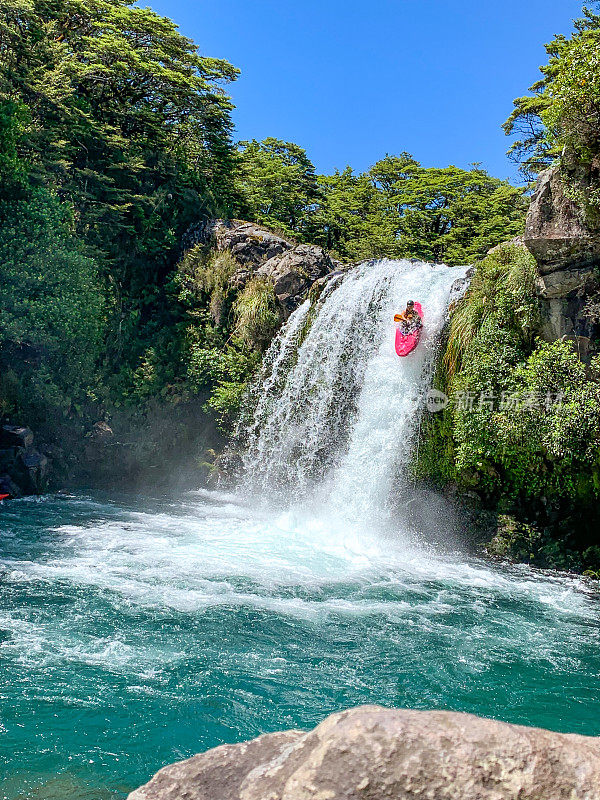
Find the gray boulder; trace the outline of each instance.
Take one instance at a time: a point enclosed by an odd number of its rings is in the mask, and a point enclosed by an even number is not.
[[[328,276],[343,266],[335,261],[319,246],[294,243],[256,224],[237,220],[218,219],[203,224],[196,233],[194,242],[213,247],[218,251],[229,250],[240,266],[230,279],[230,286],[238,291],[243,289],[250,279],[255,276],[266,278],[273,283],[275,295],[284,315],[288,315],[303,302],[314,282]]]
[[[558,168],[554,167],[540,174],[527,216],[524,237],[525,244],[535,257],[542,275],[567,267],[571,269],[575,267],[586,266],[596,263],[600,260],[600,232],[591,230],[584,221],[582,211],[565,193],[561,175]]]
[[[229,250],[242,267],[246,266],[255,269],[273,257],[284,253],[294,247],[293,243],[256,224],[237,220],[216,219],[205,224],[198,241],[215,247],[218,251]]]
[[[0,428],[0,449],[21,448],[25,448],[32,445],[34,440],[34,435],[30,428],[22,426],[9,425],[5,425]]]
[[[322,248],[312,245],[298,245],[282,255],[276,256],[270,259],[257,270],[256,275],[268,278],[273,282],[275,295],[283,310],[289,315],[306,297],[311,287],[316,281],[333,273],[335,269],[334,263],[330,257]]]
[[[575,294],[581,296],[596,288],[598,283],[593,266],[579,269],[564,269],[550,273],[540,275],[536,283],[537,294],[544,300],[560,298],[566,298]]]
[[[4,475],[0,475],[0,494],[8,494],[12,498],[18,498],[22,496],[21,488],[12,480],[11,476],[7,474],[2,474]]]
[[[150,782],[128,796],[130,800],[409,800],[568,800],[600,800],[600,742],[597,738],[562,734],[503,723],[466,714],[438,711],[391,710],[376,706],[367,706],[332,715],[309,733],[294,731],[265,735],[245,744],[223,746],[160,770]]]
[[[30,428],[23,426],[5,425],[0,428],[0,472],[4,477],[5,486],[11,486],[0,493],[9,493],[13,498],[25,494],[40,493],[47,490],[51,471],[51,462],[45,453],[37,449],[34,445],[34,435]]]
[[[597,348],[598,327],[585,312],[587,301],[599,291],[598,268],[600,261],[600,231],[590,227],[581,208],[566,195],[564,172],[569,167],[563,164],[562,173],[557,166],[547,170],[540,175],[528,212],[523,242],[537,261],[539,274],[536,291],[540,299],[543,338],[549,341],[565,338],[573,340],[581,357],[587,360]],[[574,172],[571,167],[571,179],[584,190],[591,177]]]
[[[27,474],[29,487],[36,493],[40,493],[47,490],[50,467],[50,463],[47,457],[33,446],[24,449],[20,454],[20,460]]]
[[[542,323],[542,335],[545,340],[552,341],[566,337],[571,338],[579,345],[584,345],[579,354],[587,359],[589,343],[597,338],[595,322],[585,313],[587,300],[596,293],[600,287],[596,267],[583,267],[578,269],[564,269],[540,275],[536,282],[536,291],[541,300],[540,308]]]

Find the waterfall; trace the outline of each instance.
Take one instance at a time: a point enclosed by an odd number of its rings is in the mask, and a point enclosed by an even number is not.
[[[412,261],[383,260],[365,263],[331,282],[313,307],[307,300],[290,318],[265,357],[253,418],[247,426],[245,465],[247,487],[266,497],[282,492],[297,500],[326,503],[353,519],[371,520],[387,513],[394,496],[407,484],[407,464],[412,456],[415,435],[429,381],[436,344],[445,319],[452,284],[465,273],[463,269]],[[395,354],[393,314],[403,310],[408,298],[422,302],[425,328],[419,348],[403,360]]]

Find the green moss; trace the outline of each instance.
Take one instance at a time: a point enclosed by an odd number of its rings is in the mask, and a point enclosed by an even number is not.
[[[187,251],[178,265],[174,280],[178,300],[188,309],[193,309],[199,306],[209,309],[213,322],[217,325],[226,324],[225,312],[230,304],[229,300],[232,291],[229,287],[229,282],[234,273],[240,266],[229,251],[213,252],[203,245],[196,245]]]
[[[550,528],[528,523],[509,515],[499,515],[496,533],[486,546],[486,552],[490,555],[516,562],[528,563],[539,568],[581,572],[587,561],[577,549],[577,539],[569,532],[561,538],[557,538],[554,531]]]
[[[501,515],[498,520],[498,531],[486,546],[486,551],[491,555],[518,561],[534,562],[543,537],[541,531],[533,526],[506,515]]]

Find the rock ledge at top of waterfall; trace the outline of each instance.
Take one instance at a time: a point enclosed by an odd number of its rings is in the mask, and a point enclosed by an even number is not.
[[[189,230],[184,243],[185,248],[198,244],[208,245],[220,252],[229,251],[240,265],[230,280],[231,287],[241,291],[252,277],[264,277],[273,283],[276,298],[286,319],[305,300],[313,284],[323,285],[333,276],[350,269],[359,263],[345,264],[335,259],[320,246],[293,242],[260,225],[238,219],[211,219],[194,226]],[[469,280],[459,279],[456,289],[457,296],[462,294]],[[407,259],[421,264],[419,259]]]
[[[428,797],[449,800],[554,800],[600,800],[600,739],[508,724],[461,713],[438,711],[391,710],[376,706],[366,706],[329,716],[311,732],[291,731],[264,735],[247,743],[222,746],[160,770],[150,782],[128,796],[130,800],[292,800],[393,800]]]

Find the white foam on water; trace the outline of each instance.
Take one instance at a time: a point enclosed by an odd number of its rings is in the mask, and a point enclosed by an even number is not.
[[[56,527],[51,551],[46,559],[28,561],[3,559],[5,585],[25,583],[56,585],[61,582],[113,592],[136,603],[192,610],[214,604],[243,603],[261,605],[266,596],[268,602],[284,588],[318,592],[324,587],[351,586],[353,592],[374,588],[390,589],[394,594],[410,593],[431,582],[447,584],[447,605],[455,592],[469,591],[474,601],[490,592],[550,605],[567,613],[582,612],[587,604],[579,579],[539,574],[524,569],[501,570],[484,562],[447,557],[379,535],[379,531],[333,530],[326,521],[294,509],[272,516],[262,507],[199,503],[184,514],[123,512],[122,518],[82,525],[73,524]],[[239,580],[251,581],[252,591],[239,588]],[[289,613],[298,599],[290,598]]]

